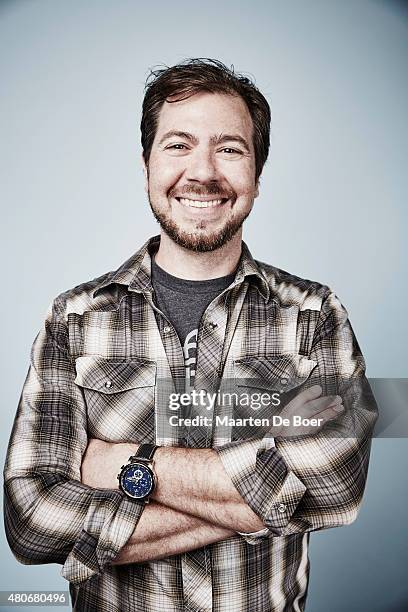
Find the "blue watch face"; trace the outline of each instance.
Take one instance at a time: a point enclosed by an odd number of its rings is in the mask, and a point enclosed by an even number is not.
[[[142,499],[149,495],[153,489],[153,484],[154,486],[152,471],[144,465],[139,463],[135,463],[127,467],[122,474],[121,479],[121,485],[127,494],[136,499]]]

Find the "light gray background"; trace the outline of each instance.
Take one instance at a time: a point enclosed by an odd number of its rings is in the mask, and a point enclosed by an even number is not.
[[[367,363],[369,377],[406,377],[406,206],[407,81],[408,15],[406,2],[371,0],[247,1],[112,1],[18,0],[0,2],[1,172],[2,341],[1,346],[2,397],[1,448],[3,459],[28,361],[30,347],[52,298],[64,290],[116,267],[158,230],[146,201],[140,159],[140,110],[147,68],[160,63],[172,64],[189,56],[214,57],[253,75],[272,106],[273,116],[271,155],[261,178],[261,194],[245,227],[245,238],[256,258],[331,286],[346,306]],[[311,612],[372,612],[408,610],[406,508],[407,440],[375,440],[364,506],[354,525],[311,535],[311,579],[307,610]],[[0,589],[66,589],[68,584],[59,576],[60,565],[22,567],[11,554],[2,534]]]

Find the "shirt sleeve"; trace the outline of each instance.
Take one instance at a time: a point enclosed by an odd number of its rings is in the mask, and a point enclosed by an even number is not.
[[[81,461],[87,445],[86,405],[81,389],[74,383],[75,369],[69,350],[68,332],[57,298],[50,307],[44,326],[35,339],[31,353],[31,363],[21,396],[9,444],[4,472],[4,506],[6,535],[13,553],[20,562],[27,564],[62,563],[62,576],[69,581],[77,584],[103,572],[106,565],[115,558],[133,532],[143,510],[143,506],[127,498],[120,490],[94,489],[81,484]]]
[[[323,387],[323,395],[339,394],[343,399],[344,412],[316,434],[291,438],[277,438],[271,447],[269,437],[231,442],[216,449],[226,471],[241,496],[262,521],[266,529],[253,534],[242,534],[248,543],[254,544],[266,538],[322,529],[349,524],[355,520],[361,504],[367,475],[372,433],[377,417],[377,406],[365,374],[365,362],[348,318],[347,311],[334,293],[329,291],[323,302],[313,338],[309,357],[317,363],[306,385],[319,384]]]

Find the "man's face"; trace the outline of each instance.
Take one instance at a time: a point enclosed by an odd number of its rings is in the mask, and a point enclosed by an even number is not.
[[[212,251],[224,245],[238,232],[252,208],[254,199],[258,194],[258,186],[255,182],[255,156],[253,142],[253,126],[251,117],[243,100],[239,97],[222,94],[214,94],[203,92],[178,102],[164,103],[159,116],[158,125],[147,169],[145,165],[146,188],[153,213],[163,230],[178,244],[188,249],[200,252]]]

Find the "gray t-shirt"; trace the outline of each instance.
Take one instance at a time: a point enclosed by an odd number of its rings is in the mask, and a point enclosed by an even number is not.
[[[235,272],[223,277],[201,281],[181,279],[170,274],[157,265],[152,257],[152,282],[155,293],[157,306],[166,316],[175,328],[183,348],[186,371],[186,387],[191,386],[194,381],[197,351],[197,337],[200,320],[204,312],[213,299],[232,283],[235,277]]]

